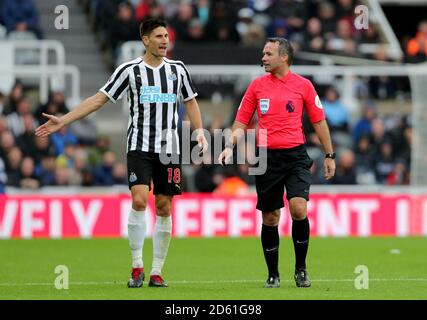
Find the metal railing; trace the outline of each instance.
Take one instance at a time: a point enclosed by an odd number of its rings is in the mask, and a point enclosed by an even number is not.
[[[80,101],[80,70],[75,66],[69,66],[65,64],[65,50],[63,45],[60,41],[54,40],[10,40],[2,42],[2,45],[10,46],[10,49],[13,53],[13,66],[7,65],[0,58],[0,72],[4,75],[6,74],[16,79],[16,77],[25,78],[39,79],[39,95],[41,103],[47,103],[49,96],[49,83],[59,86],[65,87],[65,76],[71,75],[71,90],[66,89],[67,101],[73,104]],[[20,63],[19,55],[26,51],[36,53],[30,57],[33,58],[24,62],[26,63]]]

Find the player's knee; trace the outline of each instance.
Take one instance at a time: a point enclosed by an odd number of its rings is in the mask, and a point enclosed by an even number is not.
[[[132,208],[137,211],[145,211],[147,206],[147,199],[144,198],[140,196],[137,196],[133,198],[132,203]]]
[[[278,211],[270,212],[263,212],[263,224],[267,226],[272,226],[274,227],[278,225],[279,224],[280,216],[280,211],[276,210]]]
[[[167,217],[171,215],[171,202],[167,199],[163,199],[159,201],[156,201],[156,213],[158,216]]]
[[[290,211],[293,219],[296,220],[302,220],[306,218],[307,214],[307,205],[305,201],[296,201],[290,205]]]

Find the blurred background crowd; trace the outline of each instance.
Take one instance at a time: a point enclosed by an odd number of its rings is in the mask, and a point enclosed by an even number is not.
[[[168,21],[171,41],[170,56],[174,58],[174,47],[187,44],[203,46],[209,43],[217,43],[253,47],[260,51],[267,37],[278,36],[289,38],[297,50],[391,61],[383,49],[369,55],[361,54],[357,47],[362,43],[381,43],[382,37],[378,27],[373,23],[367,31],[356,30],[353,25],[355,0],[324,1],[268,0],[225,1],[205,0],[84,0],[79,2],[87,14],[98,37],[100,50],[110,57],[114,66],[117,62],[120,45],[125,42],[139,39],[139,22],[148,17],[163,17]],[[34,137],[34,129],[45,121],[41,113],[60,115],[68,112],[63,90],[52,91],[47,103],[42,104],[31,94],[32,90],[18,81],[9,92],[0,92],[0,193],[6,186],[35,189],[45,186],[107,186],[127,184],[126,164],[120,154],[125,150],[114,150],[110,143],[110,137],[97,129],[95,118],[81,120],[47,138]],[[379,101],[389,99],[397,101],[407,99],[410,91],[408,79],[395,77],[370,77],[357,81],[355,89],[364,105],[355,116],[341,99],[339,87],[329,84],[316,83],[316,79],[312,79],[322,101],[338,155],[336,177],[327,183],[323,178],[323,154],[318,140],[309,122],[305,122],[308,151],[314,162],[312,169],[314,184],[363,184],[408,185],[411,158],[412,132],[410,113],[396,111],[384,112]],[[212,164],[213,154],[206,154],[203,164],[186,166],[184,191],[213,192],[224,194],[243,194],[254,187],[254,176],[248,176],[248,165],[232,165],[224,167]],[[11,39],[43,39],[36,6],[32,0],[0,0],[0,41]],[[411,32],[399,38],[405,57],[400,62],[421,63],[427,60],[427,20],[418,20]],[[230,127],[230,117],[217,115],[204,118],[205,125],[213,134],[215,130]],[[243,94],[241,89],[233,98],[234,113]],[[186,119],[184,110],[181,106],[181,121]]]

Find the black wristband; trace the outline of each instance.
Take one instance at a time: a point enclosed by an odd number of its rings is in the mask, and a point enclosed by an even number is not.
[[[336,158],[336,153],[334,152],[329,153],[325,154],[325,158],[329,158],[334,159]]]

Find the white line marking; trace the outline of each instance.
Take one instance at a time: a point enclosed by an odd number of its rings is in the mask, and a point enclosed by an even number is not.
[[[178,280],[176,281],[168,281],[168,283],[173,284],[212,284],[221,283],[225,284],[230,283],[262,283],[266,280],[199,280],[201,281],[193,280]],[[412,281],[427,282],[427,278],[393,278],[389,279],[385,278],[373,278],[368,281],[381,282],[386,282],[390,281],[399,282],[410,282]],[[119,281],[101,282],[70,282],[69,285],[108,285],[122,285],[127,283],[124,279]],[[54,286],[54,283],[38,282],[40,283],[0,283],[0,286],[4,287],[21,286]],[[354,282],[354,279],[311,279],[312,282]],[[294,280],[281,280],[281,282],[294,282]]]

